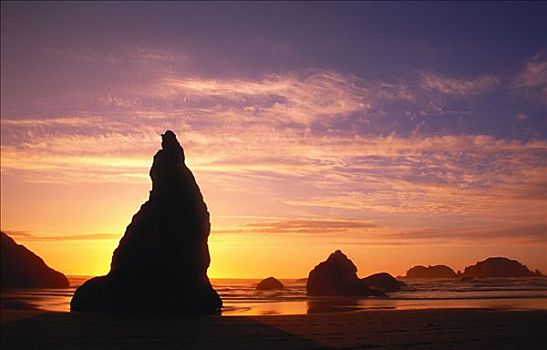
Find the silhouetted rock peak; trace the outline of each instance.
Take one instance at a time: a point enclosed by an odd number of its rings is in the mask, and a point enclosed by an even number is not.
[[[206,273],[210,263],[210,259],[207,241],[210,231],[209,212],[193,175],[184,163],[184,152],[173,132],[168,129],[162,136],[162,149],[155,154],[150,173],[152,188],[149,199],[134,216],[112,257],[111,270],[107,276],[98,277],[88,281],[77,290],[71,303],[71,310],[164,313],[214,313],[219,311],[222,303],[218,295],[211,285]]]
[[[526,266],[515,260],[513,260],[503,257],[490,257],[471,266],[466,267],[462,275],[464,277],[471,277],[475,278],[488,277],[520,277],[535,276],[536,274],[528,269]]]
[[[284,285],[277,279],[273,277],[269,277],[265,279],[264,279],[257,284],[256,289],[259,290],[274,290],[283,289]]]
[[[357,277],[357,268],[349,258],[339,250],[334,251],[326,260],[317,265],[309,274],[306,287],[307,294],[311,296],[358,296],[381,295],[382,293],[370,288]]]
[[[410,268],[406,273],[406,277],[413,278],[456,278],[457,276],[453,269],[445,265],[436,265],[432,266],[430,265],[426,267],[421,265]]]
[[[164,134],[160,135],[162,136],[162,150],[168,152],[172,153],[176,155],[182,155],[182,159],[184,162],[184,154],[182,146],[180,145],[174,132],[170,130],[167,130]]]
[[[399,281],[387,272],[383,272],[381,273],[377,273],[366,277],[362,279],[363,283],[370,288],[384,293],[394,292],[398,291],[405,286],[405,283]]]
[[[14,240],[5,233],[0,231],[0,253],[1,267],[0,284],[2,288],[8,288],[12,287],[23,288],[69,288],[69,282],[66,276],[59,272],[50,268],[41,258],[22,245],[17,244]]]
[[[335,269],[337,273],[341,273],[345,276],[356,276],[357,268],[349,258],[340,250],[336,250],[336,251],[330,254],[326,261],[319,264],[319,266],[323,266],[328,269],[328,268]]]

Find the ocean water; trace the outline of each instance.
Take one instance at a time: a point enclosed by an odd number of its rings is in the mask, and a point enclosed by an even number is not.
[[[463,280],[457,279],[400,279],[407,284],[405,289],[382,298],[376,297],[360,298],[342,297],[307,297],[305,290],[306,280],[281,280],[287,288],[279,291],[256,291],[255,287],[259,280],[253,279],[212,279],[212,284],[223,299],[222,315],[282,315],[370,310],[453,308],[523,309],[536,309],[547,310],[547,277],[533,277],[529,278],[500,278]],[[13,289],[1,290],[1,308],[20,309],[39,309],[53,311],[69,311],[71,298],[76,288],[90,277],[84,276],[68,276],[72,286],[67,289]]]

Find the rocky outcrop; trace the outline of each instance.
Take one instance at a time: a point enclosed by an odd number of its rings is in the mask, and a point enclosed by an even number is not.
[[[406,272],[406,277],[411,278],[455,278],[459,276],[455,273],[453,269],[445,265],[436,265],[432,266],[430,265],[426,267],[419,265],[411,268]]]
[[[309,273],[306,289],[309,296],[360,296],[383,295],[383,293],[379,291],[370,288],[357,277],[357,268],[349,258],[339,250],[337,250],[329,256],[327,260],[320,263]]]
[[[371,289],[385,293],[395,292],[400,290],[401,288],[405,286],[405,283],[399,281],[389,274],[384,272],[382,273],[377,273],[369,276],[361,280],[365,285]]]
[[[259,290],[263,291],[270,290],[275,290],[284,289],[284,286],[280,281],[273,277],[269,277],[265,279],[264,279],[257,284],[256,289]]]
[[[485,278],[492,277],[490,278],[511,277],[523,277],[536,276],[536,273],[529,270],[526,266],[515,260],[513,260],[503,257],[490,257],[471,266],[466,267],[462,275],[465,278]]]
[[[64,274],[50,268],[44,261],[44,260],[22,245],[18,245],[13,239],[3,232],[0,232],[0,255],[1,273],[0,277],[1,281],[0,288],[69,288],[69,282],[67,278]]]
[[[183,149],[172,131],[166,131],[162,136],[162,149],[155,154],[150,173],[152,181],[152,190],[148,200],[134,216],[118,246],[113,254],[110,271],[106,276],[96,277],[83,284],[75,293],[71,302],[71,311],[97,311],[133,313],[188,314],[218,313],[223,302],[211,285],[207,275],[210,259],[207,241],[210,231],[209,213],[199,188],[191,171],[187,168]]]

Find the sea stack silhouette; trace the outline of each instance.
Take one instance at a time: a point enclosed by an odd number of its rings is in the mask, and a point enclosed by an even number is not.
[[[360,280],[357,275],[357,268],[351,260],[340,250],[337,250],[330,254],[326,261],[320,263],[310,272],[307,280],[306,289],[308,296],[384,296],[388,293],[397,291],[404,287],[405,283],[399,281],[389,274],[384,272],[374,274]]]
[[[209,213],[199,188],[192,173],[185,164],[185,157],[183,149],[172,131],[168,130],[162,136],[161,149],[155,154],[150,173],[152,188],[148,200],[133,217],[112,257],[110,272],[105,276],[96,277],[89,280],[76,290],[71,302],[71,311],[165,314],[218,314],[223,303],[211,285],[207,275],[210,259],[207,240],[210,232]]]
[[[536,273],[529,270],[528,267],[515,260],[503,257],[490,257],[485,260],[478,262],[474,265],[466,267],[462,276],[465,278],[493,278],[516,277],[524,277],[541,276],[540,272],[536,270]]]
[[[411,278],[455,278],[459,276],[455,273],[453,269],[445,265],[438,265],[430,266],[432,265],[426,266],[418,265],[409,269],[406,273],[406,277]]]
[[[319,263],[309,274],[306,287],[307,295],[310,296],[360,296],[383,295],[384,293],[371,289],[357,277],[357,268],[353,263],[343,252],[337,250],[328,256],[326,261]]]

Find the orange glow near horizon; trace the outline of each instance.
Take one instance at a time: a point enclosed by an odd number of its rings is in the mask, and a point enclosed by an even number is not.
[[[366,247],[357,247],[350,245],[341,245],[334,247],[318,245],[304,250],[294,243],[283,246],[283,241],[270,246],[271,240],[259,240],[242,243],[239,236],[239,243],[237,237],[232,243],[209,241],[212,262],[208,272],[209,278],[264,278],[270,276],[281,278],[305,278],[317,263],[325,260],[334,249],[341,249],[354,263],[358,269],[358,275],[362,277],[379,272],[388,272],[395,276],[404,276],[407,269],[418,264],[423,265],[445,264],[457,271],[491,256],[506,256],[517,260],[527,265],[532,271],[540,267],[544,254],[541,249],[531,250],[524,256],[518,250],[510,247],[500,248],[496,246],[482,247],[465,247],[439,246],[434,249],[430,246],[409,247],[405,248],[380,246]],[[49,266],[68,275],[97,276],[108,273],[113,250],[118,246],[118,240],[105,239],[89,241],[84,240],[58,243],[53,241],[43,242],[19,240],[19,242],[44,259]],[[461,256],[462,251],[468,251],[465,257]]]

